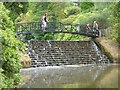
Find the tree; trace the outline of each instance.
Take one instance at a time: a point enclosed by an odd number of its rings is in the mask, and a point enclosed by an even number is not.
[[[80,5],[81,10],[84,11],[89,9],[93,7],[94,7],[94,3],[92,2],[81,2]]]
[[[34,16],[32,16],[34,21],[40,21],[42,17],[44,14],[45,13],[47,12],[48,14],[49,21],[59,21],[64,18],[65,18],[65,14],[64,11],[65,7],[66,7],[71,4],[67,2],[68,3],[64,2],[38,2],[40,3],[33,2],[35,3],[30,3],[29,6],[29,12],[32,12],[30,13]]]
[[[28,2],[5,2],[3,3],[6,8],[6,9],[10,10],[9,17],[11,17],[11,18],[14,22],[16,18],[22,13],[26,13],[28,9]]]
[[[21,66],[19,58],[19,51],[22,50],[23,50],[24,46],[24,44],[15,38],[15,32],[13,32],[14,30],[13,22],[11,20],[9,16],[8,18],[8,15],[9,11],[4,7],[3,3],[0,3],[0,13],[1,11],[0,18],[1,16],[0,21],[0,41],[2,42],[0,42],[2,46],[2,66],[3,72],[2,70],[2,75],[0,75],[0,85],[1,85],[1,81],[1,80],[3,81],[2,84],[3,82],[2,86],[1,86],[0,87],[1,88],[10,88],[14,86],[12,85],[18,84],[20,79],[20,70]],[[1,77],[2,76],[4,77]]]

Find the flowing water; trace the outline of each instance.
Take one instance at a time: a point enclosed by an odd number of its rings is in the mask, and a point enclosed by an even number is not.
[[[21,74],[23,77],[24,82],[22,86],[20,87],[25,88],[118,88],[118,65],[106,64],[104,65],[75,65],[57,66],[39,67],[35,68],[23,69],[21,70]]]
[[[38,57],[32,60],[38,63],[35,63],[36,66],[41,66],[43,67],[29,68],[25,69],[21,69],[21,74],[23,82],[22,83],[21,88],[118,88],[118,65],[112,64],[111,65],[111,60],[109,60],[107,56],[102,52],[100,50],[97,46],[93,41],[86,42],[78,41],[73,42],[69,41],[70,42],[46,41],[43,42],[37,41],[36,42],[32,42],[31,46],[33,45],[34,53],[33,56],[37,56]],[[43,64],[41,63],[44,62]]]

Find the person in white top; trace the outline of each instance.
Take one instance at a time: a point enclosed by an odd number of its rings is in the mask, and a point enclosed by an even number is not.
[[[47,25],[47,23],[46,25],[47,19],[47,13],[45,13],[45,14],[42,18],[42,23],[41,28],[42,26],[42,31],[47,31],[45,30]]]
[[[94,21],[93,26],[93,30],[98,30],[98,25],[96,21]]]
[[[93,27],[93,32],[97,33],[98,37],[100,35],[100,31],[99,31],[97,22],[95,21],[94,20]]]
[[[80,32],[80,23],[78,23],[77,30],[79,34]]]

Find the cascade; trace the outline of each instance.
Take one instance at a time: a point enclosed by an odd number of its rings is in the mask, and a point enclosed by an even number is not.
[[[27,51],[29,55],[32,60],[32,67],[49,66],[54,66],[67,65],[71,65],[88,64],[106,64],[110,63],[110,61],[106,55],[102,53],[96,44],[92,41],[44,41],[36,40],[32,40],[28,42],[29,47],[28,45]]]

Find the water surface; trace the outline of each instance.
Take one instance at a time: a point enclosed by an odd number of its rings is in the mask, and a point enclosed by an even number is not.
[[[118,65],[108,64],[105,64],[101,65],[77,65],[59,66],[55,66],[41,67],[33,68],[23,69],[21,70],[21,74],[23,78],[23,85],[20,86],[23,88],[118,88]]]

